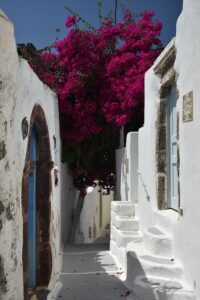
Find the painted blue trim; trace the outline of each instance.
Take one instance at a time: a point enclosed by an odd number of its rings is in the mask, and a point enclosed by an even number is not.
[[[36,171],[35,169],[30,173],[29,177],[28,190],[28,287],[31,288],[35,288],[36,286]],[[30,153],[30,161],[36,162],[36,135],[35,130],[33,127],[31,136]]]

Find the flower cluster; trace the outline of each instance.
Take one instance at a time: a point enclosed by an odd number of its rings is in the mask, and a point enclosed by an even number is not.
[[[88,29],[79,29],[77,26],[77,16],[69,16],[66,21],[66,28],[72,27],[64,39],[56,42],[54,53],[42,53],[40,62],[33,66],[39,77],[57,93],[59,101],[59,105],[61,126],[61,137],[67,149],[74,150],[81,149],[79,154],[71,160],[71,165],[78,183],[78,178],[88,177],[92,174],[90,184],[98,175],[88,171],[91,162],[101,150],[105,148],[97,142],[94,147],[93,140],[97,141],[99,136],[103,137],[107,132],[111,133],[106,143],[113,142],[114,131],[127,123],[135,116],[143,113],[144,91],[144,74],[149,69],[160,52],[162,47],[159,37],[162,26],[160,22],[154,20],[154,14],[151,12],[145,12],[140,16],[139,21],[135,19],[130,11],[126,11],[123,21],[115,25],[113,24],[113,20],[109,18],[105,18],[100,27],[95,31]],[[113,174],[114,171],[112,167],[106,174]],[[105,179],[110,177],[104,174]]]
[[[76,25],[76,24],[78,21],[76,16],[70,16],[66,19],[66,23],[65,24],[67,28],[69,28],[75,25]]]

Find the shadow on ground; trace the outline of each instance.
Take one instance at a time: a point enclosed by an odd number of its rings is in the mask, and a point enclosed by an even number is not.
[[[56,299],[59,300],[117,300],[126,299],[130,292],[123,284],[119,278],[122,274],[123,271],[117,267],[112,257],[109,252],[109,244],[105,244],[95,243],[96,244],[78,245],[67,245],[63,254],[63,266],[60,278],[63,284],[63,288],[60,291]]]

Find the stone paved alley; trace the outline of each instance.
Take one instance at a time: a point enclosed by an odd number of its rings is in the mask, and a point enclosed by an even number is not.
[[[123,270],[116,266],[115,262],[109,251],[107,244],[91,244],[89,245],[71,245],[66,247],[63,254],[63,266],[60,278],[63,285],[57,296],[56,300],[118,300],[127,299],[127,297],[131,292],[123,284],[119,277],[123,275]]]

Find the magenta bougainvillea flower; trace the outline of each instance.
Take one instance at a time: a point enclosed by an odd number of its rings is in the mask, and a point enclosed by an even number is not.
[[[67,28],[69,28],[75,25],[78,21],[77,17],[72,15],[73,16],[69,16],[66,20],[65,24]]]
[[[91,172],[89,163],[95,155],[96,151],[105,145],[105,134],[108,145],[112,140],[113,132],[129,122],[131,118],[143,114],[144,94],[144,76],[162,50],[162,46],[159,37],[162,28],[162,24],[154,19],[154,15],[151,11],[142,13],[139,19],[134,18],[132,13],[127,10],[124,15],[123,21],[114,25],[112,18],[105,18],[100,27],[95,31],[88,29],[78,29],[77,24],[78,20],[76,16],[69,16],[66,20],[66,27],[70,29],[65,38],[56,42],[54,53],[42,53],[40,63],[34,66],[39,77],[57,93],[59,101],[60,118],[61,126],[61,135],[64,145],[75,152],[72,162],[72,167],[74,174],[77,178],[85,177],[88,181],[86,185],[92,182],[97,175]],[[113,181],[113,176],[114,169],[105,172],[112,174],[109,178]],[[77,185],[85,184],[80,180]],[[103,138],[98,139],[99,136]]]

